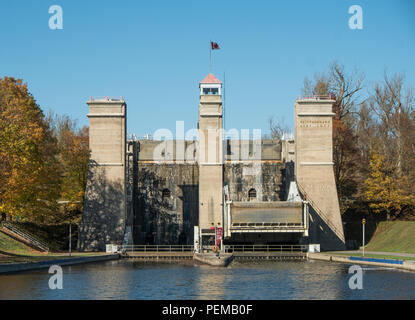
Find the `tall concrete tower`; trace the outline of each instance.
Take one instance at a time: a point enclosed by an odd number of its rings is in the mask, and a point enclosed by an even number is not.
[[[126,194],[125,190],[126,162],[126,102],[121,98],[92,99],[87,102],[89,109],[88,117],[90,121],[89,134],[90,159],[87,185],[85,193],[84,211],[79,233],[79,241],[78,246],[80,250],[105,250],[105,244],[122,244],[124,234],[126,214]]]
[[[200,90],[199,117],[198,125],[199,133],[198,163],[199,167],[199,228],[206,229],[223,226],[223,205],[222,201],[223,179],[223,155],[222,140],[223,118],[221,91],[222,87],[222,82],[210,73],[206,78],[199,83]]]
[[[320,243],[322,250],[339,250],[344,249],[345,242],[337,192],[334,175],[332,152],[333,154],[332,120],[333,116],[332,107],[335,101],[329,97],[314,97],[305,99],[298,99],[295,104],[295,174],[301,192],[306,194],[307,199],[310,204],[310,222],[308,243]]]

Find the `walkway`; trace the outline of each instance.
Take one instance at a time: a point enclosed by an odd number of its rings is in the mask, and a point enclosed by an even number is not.
[[[386,252],[372,251],[366,251],[365,249],[365,254],[381,255],[385,255],[403,257],[408,257],[415,258],[415,254],[407,253]],[[347,251],[333,251],[333,253],[337,253],[346,255],[350,253],[350,254],[354,253],[358,253],[362,254],[362,251],[360,250],[351,250]]]
[[[62,266],[80,264],[93,262],[97,262],[111,260],[115,260],[120,258],[120,256],[117,252],[117,254],[98,253],[95,255],[91,255],[77,256],[67,257],[69,256],[59,258],[54,256],[54,259],[45,259],[40,261],[32,262],[8,263],[4,263],[0,264],[0,275],[2,274],[9,273],[25,271],[41,269],[50,267],[52,265],[58,265]]]

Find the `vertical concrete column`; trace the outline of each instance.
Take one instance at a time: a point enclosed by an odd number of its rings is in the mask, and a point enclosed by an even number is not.
[[[222,194],[223,186],[223,160],[222,131],[223,127],[222,112],[222,100],[220,95],[201,95],[199,106],[199,156],[198,160],[199,170],[199,226],[203,229],[209,228],[214,226],[223,227],[223,198]]]
[[[122,98],[118,99],[92,99],[87,102],[89,109],[88,117],[90,122],[89,133],[90,160],[87,186],[85,193],[84,211],[80,231],[79,246],[81,250],[105,250],[105,244],[121,244],[123,239],[126,219],[126,103]]]
[[[329,250],[344,249],[344,236],[337,192],[334,175],[332,153],[333,155],[332,119],[334,115],[332,111],[332,106],[335,101],[328,98],[324,98],[312,97],[314,98],[300,99],[295,102],[295,173],[297,181],[301,191],[306,193],[311,209],[310,212],[309,238],[306,240],[310,243],[320,243],[323,250]]]

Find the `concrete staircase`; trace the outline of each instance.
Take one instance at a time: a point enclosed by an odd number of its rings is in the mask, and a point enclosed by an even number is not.
[[[48,252],[49,248],[46,243],[43,242],[27,232],[20,229],[8,222],[2,222],[1,225],[1,231],[5,233],[13,238],[18,241],[22,242],[36,250],[38,250],[42,252]]]

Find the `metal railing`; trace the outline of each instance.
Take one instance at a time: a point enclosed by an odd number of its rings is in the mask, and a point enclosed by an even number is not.
[[[120,97],[107,97],[109,96],[101,97],[93,97],[91,96],[89,101],[93,102],[96,101],[100,102],[101,101],[107,101],[124,102],[124,98],[122,96]]]
[[[43,242],[38,239],[37,239],[32,235],[28,233],[17,228],[10,223],[6,222],[3,222],[2,225],[3,227],[16,234],[33,245],[34,246],[44,251],[48,252],[49,248],[46,243]]]
[[[323,95],[318,95],[304,96],[300,96],[296,99],[299,100],[336,100],[336,96],[334,94],[330,93],[331,94]]]
[[[224,245],[225,252],[231,253],[238,252],[259,252],[257,253],[264,252],[271,252],[290,253],[307,252],[307,245]]]
[[[192,245],[124,245],[121,247],[122,251],[129,252],[193,252],[194,250],[194,246]]]
[[[331,222],[329,217],[323,213],[321,209],[315,204],[305,191],[303,187],[297,182],[297,185],[300,192],[304,197],[305,195],[305,200],[310,203],[312,208],[317,212],[320,217],[332,230],[339,238],[340,239],[344,241],[344,237],[343,232],[342,232]]]
[[[291,222],[269,223],[252,223],[246,222],[248,223],[232,223],[231,227],[240,228],[247,228],[254,227],[273,228],[294,228],[303,227],[305,223],[301,222],[302,223],[295,222],[297,223]]]
[[[226,253],[243,252],[259,252],[257,253],[271,252],[290,253],[307,252],[309,246],[303,245],[224,245],[224,249]],[[174,253],[181,252],[194,252],[194,245],[122,245],[121,250],[125,252],[144,252],[155,253],[170,252]],[[211,248],[209,245],[209,249]]]

